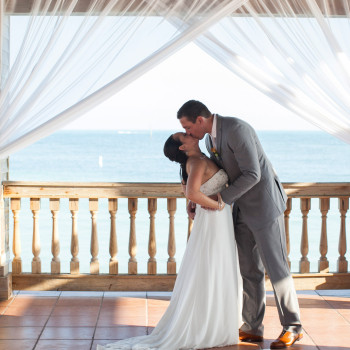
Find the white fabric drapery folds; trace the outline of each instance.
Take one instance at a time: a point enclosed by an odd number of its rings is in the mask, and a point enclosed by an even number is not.
[[[33,0],[33,6],[24,31],[23,39],[7,79],[2,85],[0,101],[0,159],[59,129],[111,96],[205,31],[212,25],[238,8],[248,0],[199,0],[193,1],[175,0]],[[184,20],[192,23],[185,30],[173,28],[165,19],[182,14]],[[7,8],[16,10],[16,0],[8,0]],[[77,15],[83,11],[84,16]]]
[[[350,144],[350,3],[346,0],[327,0],[323,1],[309,0],[251,0],[239,9],[235,17],[227,17],[214,26],[195,42],[205,51],[237,75],[274,100],[316,126]],[[270,111],[263,111],[260,118],[262,118]]]
[[[0,159],[59,129],[120,90],[189,42],[194,40],[199,46],[236,74],[276,101],[322,129],[350,143],[350,67],[349,63],[350,49],[348,38],[350,27],[348,0],[194,0],[33,0],[33,4],[21,37],[20,29],[16,28],[21,42],[7,78],[2,83],[0,102]],[[5,12],[10,13],[17,5],[17,0],[7,0]],[[11,20],[14,29],[18,18],[14,16]]]

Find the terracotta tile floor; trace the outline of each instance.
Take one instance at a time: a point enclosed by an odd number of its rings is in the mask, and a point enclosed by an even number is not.
[[[14,292],[14,297],[9,301],[0,301],[0,350],[52,350],[56,349],[69,350],[95,350],[97,344],[105,344],[128,337],[148,334],[157,323],[168,305],[171,293],[162,292],[22,292]],[[334,290],[330,291],[302,291],[298,292],[302,320],[304,328],[304,338],[290,349],[307,350],[350,350],[350,290]],[[222,348],[216,350],[232,350],[269,349],[270,344],[281,331],[273,296],[269,291],[267,295],[267,308],[266,312],[264,342],[253,344],[242,343],[238,345]]]

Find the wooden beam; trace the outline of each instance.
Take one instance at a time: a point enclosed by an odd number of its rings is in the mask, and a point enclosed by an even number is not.
[[[350,197],[350,183],[283,183],[283,187],[289,197],[299,198],[303,197],[316,198],[345,197]]]
[[[183,198],[182,188],[180,184],[158,183],[63,183],[38,182],[36,183],[16,182],[6,181],[4,188],[4,197],[19,198],[100,198]]]
[[[3,192],[5,198],[184,198],[180,183],[115,183],[71,182],[35,182],[13,181],[3,181]],[[283,183],[283,186],[288,196],[294,198],[299,198],[303,197],[314,198],[350,197],[350,183]]]
[[[121,15],[119,14],[128,15],[136,15],[142,13],[148,5],[147,1],[141,0],[134,1],[126,0],[119,0],[112,10],[111,9],[110,15]],[[22,15],[31,14],[35,0],[7,0],[5,12],[12,15]],[[92,2],[88,0],[78,0],[76,5],[73,10],[73,14],[78,15],[85,15],[86,13],[91,11],[91,6]],[[52,0],[48,9],[46,11],[44,7],[45,3],[43,0],[39,9],[39,14],[44,12],[45,10],[48,14],[52,13],[56,5],[57,0]],[[105,9],[105,8],[109,1],[105,1],[105,3],[100,6],[101,7],[92,11],[96,14],[102,13],[100,12]],[[59,12],[63,12],[67,11],[70,1],[66,1],[61,7]],[[153,15],[157,15],[154,12]]]
[[[279,13],[283,13],[282,17],[283,16],[294,15],[309,16],[313,17],[312,12],[308,10],[309,6],[307,0],[251,0],[247,3],[259,14],[264,16],[268,16],[271,14],[278,15]],[[347,10],[345,7],[343,0],[315,0],[320,10],[324,15],[339,16],[347,16]],[[239,8],[236,12],[240,12]]]
[[[38,290],[42,291],[49,290],[65,291],[69,290],[80,291],[172,291],[176,279],[176,275],[160,275],[122,275],[77,275],[63,274],[59,275],[22,273],[18,275],[12,274],[12,282],[14,290]],[[350,273],[310,273],[308,274],[292,274],[296,290],[346,289],[350,289]],[[272,291],[271,283],[266,276],[266,290]]]
[[[24,273],[19,275],[12,275],[13,290],[52,290],[97,291],[172,291],[176,279],[176,275],[92,275],[84,274],[78,275],[62,274],[58,275],[44,274],[29,274]]]
[[[307,273],[305,274],[292,274],[293,279],[296,290],[315,290],[350,289],[350,273]],[[266,284],[267,290],[272,290],[271,282],[267,279]]]
[[[288,8],[296,15],[310,15],[310,13],[306,13],[301,8],[308,8],[306,0],[304,0],[304,4],[300,5],[301,1],[289,0],[264,0],[263,2],[267,10],[259,4],[262,0],[251,0],[249,3],[260,15],[267,15],[267,12],[278,14],[276,8],[284,5],[287,14],[289,13]],[[122,14],[131,15],[138,15],[143,12],[149,3],[144,0],[138,0],[134,1],[126,0],[118,1],[117,5],[111,11],[110,15],[118,15]],[[347,15],[343,0],[316,0],[317,3],[322,13],[331,13],[332,16],[345,16]],[[35,0],[7,0],[5,12],[12,15],[22,15],[31,13],[34,1]],[[89,10],[91,2],[86,0],[79,0],[73,11],[74,14],[79,15],[83,15]],[[52,12],[57,0],[52,0],[49,9],[49,13]],[[210,3],[210,0],[203,0],[203,8],[208,8],[205,5],[206,2]],[[102,11],[104,7],[108,2],[107,0],[104,6],[94,13],[97,14]],[[244,15],[239,8],[236,12],[237,15]],[[66,11],[68,0],[65,6],[62,7],[62,11]],[[187,0],[189,8],[193,0]],[[155,11],[148,15],[160,15]],[[174,1],[169,0],[169,4],[174,4]],[[38,11],[43,11],[43,5]],[[180,12],[184,12],[184,7],[182,7]]]

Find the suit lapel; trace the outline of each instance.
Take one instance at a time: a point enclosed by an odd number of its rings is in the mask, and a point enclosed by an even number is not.
[[[208,133],[206,136],[205,143],[206,141],[206,146],[209,153],[212,154],[211,148],[212,149],[213,147],[211,138]]]

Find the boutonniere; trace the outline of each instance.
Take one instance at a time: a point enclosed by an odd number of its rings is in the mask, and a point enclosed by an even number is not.
[[[218,160],[219,158],[220,157],[218,152],[217,151],[215,147],[213,147],[212,146],[211,151]]]

